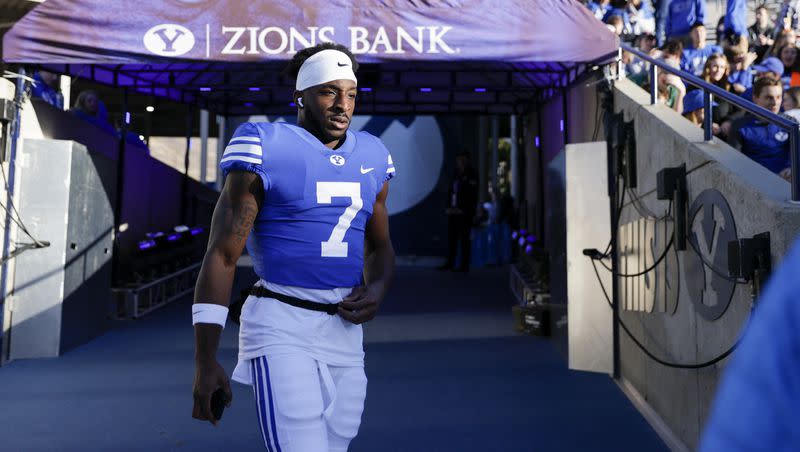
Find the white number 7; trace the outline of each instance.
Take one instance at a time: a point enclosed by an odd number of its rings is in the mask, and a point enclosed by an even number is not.
[[[346,208],[344,213],[340,216],[337,224],[334,228],[328,240],[321,243],[321,257],[347,257],[348,253],[348,243],[344,242],[344,238],[347,231],[350,227],[352,221],[363,206],[363,201],[360,196],[360,183],[356,182],[317,182],[317,202],[320,204],[331,204],[333,197],[346,197],[351,198],[352,204]]]

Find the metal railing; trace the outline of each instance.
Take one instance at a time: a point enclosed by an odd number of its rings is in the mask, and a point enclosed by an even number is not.
[[[200,269],[202,263],[198,262],[165,276],[138,286],[131,287],[113,288],[112,292],[117,295],[117,304],[114,317],[136,319],[175,300],[179,299],[193,292]]]
[[[712,103],[715,97],[723,100],[761,119],[784,129],[789,134],[789,150],[791,161],[791,202],[800,204],[800,170],[798,166],[800,162],[800,128],[797,123],[792,120],[771,112],[737,95],[724,90],[693,75],[671,66],[627,45],[623,44],[620,49],[620,67],[621,65],[621,54],[623,50],[632,54],[650,64],[650,100],[652,105],[658,104],[658,69],[664,70],[679,77],[684,81],[704,91],[704,139],[710,142],[713,138],[712,127],[713,115],[713,108]],[[622,70],[617,73],[622,74]]]

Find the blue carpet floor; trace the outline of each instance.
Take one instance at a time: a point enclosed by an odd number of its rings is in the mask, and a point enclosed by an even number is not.
[[[374,341],[366,334],[368,395],[360,434],[351,445],[350,452],[433,451],[659,451],[667,448],[608,376],[568,371],[565,363],[546,339],[517,335],[511,331],[506,269],[484,269],[467,275],[436,272],[429,268],[399,267],[395,287],[382,308],[381,321],[405,318],[403,325],[431,328],[430,316],[466,311],[478,316],[509,314],[508,336],[476,339],[459,337],[432,341],[403,339]],[[191,419],[191,386],[193,374],[193,342],[188,299],[166,307],[138,321],[122,322],[114,330],[56,359],[15,361],[0,369],[0,451],[262,451],[250,388],[234,383],[234,401],[217,428]],[[219,357],[223,366],[230,372],[235,364],[236,329],[233,325],[224,331]],[[247,269],[242,269],[242,281],[248,280]]]

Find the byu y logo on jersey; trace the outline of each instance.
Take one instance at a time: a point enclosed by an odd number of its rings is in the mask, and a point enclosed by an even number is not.
[[[342,156],[334,154],[330,156],[330,162],[335,165],[340,167],[344,165],[345,164],[345,160]]]
[[[193,34],[190,30],[183,26],[175,24],[160,24],[149,29],[144,35],[143,40],[144,46],[152,53],[162,56],[179,56],[187,53],[192,50],[195,44],[195,38]]]

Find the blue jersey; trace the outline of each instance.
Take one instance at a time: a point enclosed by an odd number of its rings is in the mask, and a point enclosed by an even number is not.
[[[707,45],[701,49],[697,49],[692,47],[688,47],[684,49],[681,57],[681,69],[685,71],[698,76],[702,76],[706,62],[711,55],[716,54],[723,55],[723,50],[721,47],[714,45]]]
[[[667,38],[676,37],[688,34],[693,24],[698,23],[704,23],[705,19],[705,0],[662,0],[662,4],[666,5],[666,10],[664,30]]]
[[[221,159],[220,167],[224,175],[235,170],[254,172],[261,177],[265,189],[264,201],[248,240],[247,249],[253,259],[255,272],[265,281],[284,285],[320,289],[357,286],[361,284],[365,230],[378,194],[384,183],[394,176],[395,171],[389,152],[379,139],[365,132],[347,131],[344,143],[336,150],[329,149],[304,128],[284,123],[245,123],[236,130]]]
[[[773,124],[764,122],[754,116],[748,115],[734,122],[732,128],[733,140],[739,143],[737,146],[744,154],[776,174],[791,166],[789,151],[789,134],[784,130]]]
[[[748,70],[742,70],[731,73],[728,78],[728,82],[732,84],[739,84],[743,85],[747,89],[752,88],[753,78],[752,73]],[[752,95],[748,98],[752,99]]]
[[[699,449],[703,452],[762,451],[796,451],[800,442],[800,424],[797,419],[800,414],[800,330],[796,327],[800,321],[800,305],[797,301],[797,295],[800,290],[800,281],[797,277],[797,269],[800,265],[800,240],[796,242],[769,280],[739,347],[726,365]]]

